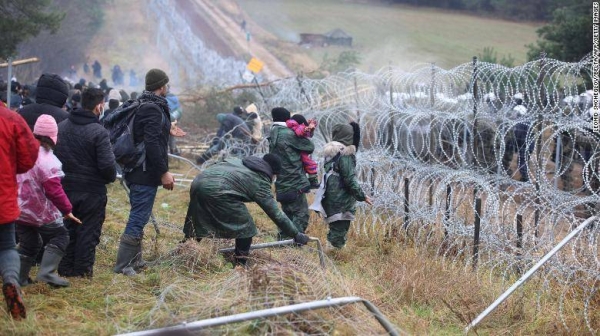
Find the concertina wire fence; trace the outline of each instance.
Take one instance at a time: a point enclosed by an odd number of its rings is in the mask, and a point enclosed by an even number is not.
[[[269,86],[257,88],[261,111],[267,111],[276,106],[284,106],[293,111],[318,120],[319,127],[313,139],[318,151],[329,139],[333,125],[356,119],[362,128],[362,146],[357,155],[357,171],[363,187],[376,201],[372,207],[360,205],[353,227],[360,234],[385,236],[401,243],[434,249],[447,260],[473,267],[482,266],[491,273],[507,276],[521,272],[550,250],[576,226],[596,213],[600,189],[599,155],[600,137],[592,128],[591,92],[588,87],[591,77],[591,58],[586,58],[576,64],[542,58],[515,68],[474,61],[449,70],[430,65],[419,66],[408,72],[388,67],[375,74],[351,72],[316,80],[299,77],[278,81]],[[589,304],[598,299],[598,281],[600,277],[599,238],[600,229],[594,225],[572,240],[558,257],[551,259],[540,273],[546,291],[552,284],[560,284],[561,299],[580,297],[589,331],[594,332]],[[252,152],[251,146],[231,142],[227,150],[246,154]],[[267,139],[255,149],[259,154],[268,151]],[[561,303],[561,317],[566,309]]]
[[[600,198],[600,134],[592,130],[591,56],[574,63],[568,63],[546,58],[542,55],[541,59],[513,68],[474,60],[448,70],[429,64],[419,65],[407,72],[392,66],[371,74],[352,71],[317,80],[301,76],[275,81],[266,86],[256,86],[257,104],[264,120],[268,120],[270,108],[280,106],[318,120],[319,127],[313,139],[316,146],[315,159],[329,138],[333,125],[354,120],[360,123],[362,131],[362,146],[357,155],[357,169],[362,186],[376,201],[372,207],[359,205],[353,229],[364,235],[384,235],[400,243],[434,249],[447,260],[468,266],[480,266],[492,273],[507,276],[525,269],[554,247],[573,228],[597,212]],[[568,324],[563,314],[565,298],[580,298],[588,330],[595,333],[589,307],[598,296],[600,274],[599,227],[594,225],[581,233],[540,271],[544,291],[552,284],[561,286],[561,318],[568,331]],[[203,46],[201,41],[187,29],[159,29],[159,40],[168,42],[166,50],[187,72],[219,87],[239,83],[239,70],[245,66],[231,59],[223,59]],[[187,26],[168,0],[157,0],[152,3],[162,28]],[[266,136],[257,146],[231,141],[223,152],[243,154],[268,152]]]

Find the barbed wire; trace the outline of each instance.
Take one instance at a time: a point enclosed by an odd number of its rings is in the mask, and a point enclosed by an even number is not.
[[[279,106],[318,120],[319,126],[313,140],[319,150],[330,140],[331,129],[336,124],[355,120],[361,124],[363,149],[358,153],[357,171],[362,185],[375,199],[374,207],[359,206],[354,228],[360,234],[375,235],[382,231],[400,244],[412,244],[437,251],[448,262],[482,266],[491,274],[507,275],[520,272],[550,250],[576,225],[597,212],[600,199],[600,136],[592,130],[591,56],[574,64],[543,58],[514,68],[474,61],[446,70],[431,64],[420,64],[407,71],[389,66],[373,74],[351,71],[318,80],[302,77],[284,79],[257,88],[262,99],[256,102],[263,116],[267,117],[271,108]],[[541,272],[545,285],[540,291],[560,290],[561,302],[568,298],[581,298],[582,307],[559,307],[564,328],[570,329],[565,310],[582,311],[589,332],[596,333],[589,305],[597,299],[600,268],[598,245],[599,228],[596,224],[569,243],[569,248],[546,265]],[[159,20],[158,38],[169,56],[191,78],[202,78],[203,83],[220,87],[237,84],[242,62],[223,58],[211,51],[195,36],[169,0],[154,0],[150,10]],[[208,165],[225,157],[268,152],[268,141],[264,139],[256,145],[229,138]],[[313,156],[321,156],[318,149]]]
[[[319,126],[314,138],[317,150],[313,156],[320,157],[319,148],[329,141],[333,125],[355,120],[361,124],[363,150],[359,151],[357,167],[362,185],[376,199],[373,207],[359,207],[355,229],[362,234],[375,235],[383,229],[390,235],[402,235],[409,238],[397,240],[435,249],[447,260],[468,265],[479,264],[490,270],[490,276],[499,272],[505,275],[523,270],[551,249],[577,224],[596,213],[600,195],[600,136],[591,129],[591,60],[588,56],[578,63],[567,63],[544,58],[515,68],[480,62],[467,63],[449,70],[430,65],[420,65],[407,72],[390,67],[371,75],[354,71],[318,80],[299,78],[281,80],[261,89],[265,100],[258,102],[261,112],[280,105],[318,120]],[[600,266],[598,251],[599,225],[595,225],[570,242],[570,250],[546,265],[542,273],[548,285],[540,290],[557,290],[549,284],[561,284],[563,297],[580,295],[589,331],[596,332],[590,323],[589,303],[597,295]],[[476,213],[480,221],[477,259],[472,259]],[[268,149],[264,140],[255,152],[264,153]],[[410,186],[408,195],[403,192],[407,182]],[[481,200],[481,209],[476,209],[476,199]],[[240,149],[231,143],[226,150]]]

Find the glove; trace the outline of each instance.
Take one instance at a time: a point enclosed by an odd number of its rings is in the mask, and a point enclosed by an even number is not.
[[[307,244],[309,240],[309,236],[306,235],[306,234],[299,232],[294,238],[294,242],[299,245],[305,245]]]

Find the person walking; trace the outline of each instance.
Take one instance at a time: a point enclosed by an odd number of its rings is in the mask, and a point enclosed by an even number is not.
[[[55,152],[62,164],[65,175],[63,186],[69,199],[73,206],[73,214],[82,220],[82,226],[70,220],[64,221],[70,236],[70,241],[66,250],[66,254],[59,265],[59,274],[68,277],[92,277],[95,260],[95,254],[96,248],[99,243],[103,224],[105,220],[107,200],[107,191],[106,184],[116,181],[116,164],[107,130],[100,124],[99,117],[104,111],[104,94],[100,88],[88,88],[82,92],[82,107],[76,109],[70,114],[68,119],[58,124],[59,139]]]
[[[171,127],[169,109],[166,98],[169,88],[168,84],[169,78],[165,72],[159,69],[150,69],[145,76],[145,90],[138,100],[143,104],[136,113],[133,125],[134,142],[137,144],[143,142],[145,147],[145,159],[143,163],[123,175],[130,192],[129,196],[131,208],[128,221],[120,240],[117,258],[113,271],[127,275],[134,275],[144,267],[142,252],[143,230],[149,220],[157,192],[157,187],[161,185],[168,190],[173,190],[175,179],[169,171],[168,158],[168,143]]]
[[[346,243],[351,221],[355,219],[356,201],[363,201],[372,206],[372,201],[362,190],[356,178],[356,153],[360,140],[360,129],[357,123],[353,122],[349,124],[336,124],[332,130],[332,141],[325,145],[323,152],[325,162],[324,166],[325,176],[325,191],[322,201],[322,206],[325,212],[325,221],[329,227],[327,238],[329,244],[335,248],[342,249]]]
[[[267,154],[262,158],[251,156],[242,159],[232,158],[209,167],[195,178],[190,189],[190,202],[184,226],[185,239],[194,238],[198,240],[204,237],[228,238],[235,239],[235,256],[236,264],[245,265],[253,238],[258,233],[253,219],[244,203],[251,202],[256,202],[284,233],[293,238],[298,244],[305,245],[308,241],[308,237],[299,231],[285,214],[278,207],[271,193],[271,184],[274,176],[280,173],[281,161],[276,155]]]
[[[47,283],[56,287],[69,287],[69,281],[56,275],[56,271],[69,243],[69,234],[63,223],[63,217],[79,224],[82,222],[72,214],[72,206],[61,185],[61,179],[64,175],[60,162],[53,152],[56,145],[58,134],[58,127],[55,120],[49,115],[41,115],[36,122],[33,133],[35,137],[41,144],[35,166],[27,172],[16,177],[19,187],[19,205],[21,209],[21,214],[17,220],[16,230],[19,238],[19,246],[18,250],[21,262],[20,273],[20,284],[24,286],[30,284],[29,273],[42,246],[42,241],[46,242],[38,274],[35,280]]]
[[[308,205],[306,195],[310,190],[310,184],[306,175],[301,158],[301,153],[304,152],[310,155],[314,150],[314,144],[308,138],[297,137],[293,130],[287,127],[286,123],[290,118],[290,112],[286,109],[282,107],[277,107],[272,110],[272,114],[273,124],[268,138],[269,144],[269,152],[278,156],[282,162],[282,167],[275,183],[277,201],[281,203],[283,212],[291,219],[299,232],[306,232],[308,225],[309,218]],[[286,239],[285,233],[280,232],[280,239]]]
[[[0,274],[2,278],[2,292],[7,305],[7,310],[13,319],[17,320],[26,318],[26,311],[19,283],[20,261],[19,255],[16,249],[15,232],[15,221],[19,216],[17,174],[25,173],[35,166],[39,151],[39,143],[34,137],[25,120],[18,114],[0,105],[0,167],[0,181],[2,181],[0,191],[0,204],[2,204],[2,211],[0,211]]]

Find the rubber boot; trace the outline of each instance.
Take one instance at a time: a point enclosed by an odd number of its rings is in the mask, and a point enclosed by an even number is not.
[[[113,270],[116,273],[121,273],[128,276],[132,276],[137,274],[134,268],[134,264],[135,260],[139,253],[141,248],[141,239],[125,234],[121,236],[119,247],[117,254],[117,260],[115,266]]]
[[[138,251],[133,261],[133,269],[137,272],[146,268],[147,264],[145,260],[144,261],[142,256],[143,248],[143,237],[140,237],[137,251]]]
[[[38,281],[47,283],[52,286],[61,287],[67,287],[71,284],[66,279],[62,278],[56,273],[59,264],[61,260],[64,255],[64,253],[58,249],[55,245],[48,244],[45,249],[36,279]]]
[[[20,267],[19,282],[22,287],[24,287],[28,285],[35,283],[34,282],[29,276],[30,271],[35,262],[35,258],[33,258],[20,254]]]

